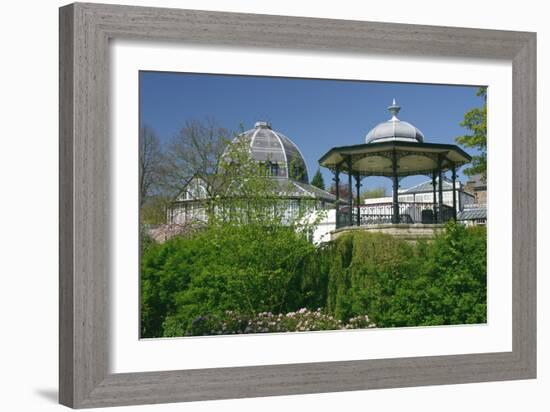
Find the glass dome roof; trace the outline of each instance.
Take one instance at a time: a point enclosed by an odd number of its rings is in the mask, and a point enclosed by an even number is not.
[[[263,121],[258,121],[253,128],[242,133],[235,139],[244,139],[249,142],[251,150],[251,155],[254,160],[264,163],[270,163],[275,166],[272,170],[275,177],[285,178],[294,180],[305,183],[309,182],[307,167],[304,158],[299,149],[291,139],[279,132],[272,129],[270,123]]]
[[[395,98],[392,104],[388,107],[388,111],[392,114],[392,118],[385,122],[379,124],[371,130],[370,130],[365,139],[367,143],[373,143],[395,141],[418,142],[422,143],[424,140],[424,135],[419,129],[407,122],[399,120],[397,116],[400,110],[400,106],[396,104]]]

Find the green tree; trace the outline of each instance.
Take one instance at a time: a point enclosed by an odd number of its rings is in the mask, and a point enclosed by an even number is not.
[[[464,173],[469,176],[478,174],[482,175],[483,179],[486,179],[487,145],[487,87],[480,87],[477,92],[477,96],[481,97],[484,104],[480,107],[474,108],[465,113],[464,118],[460,125],[470,131],[471,133],[456,137],[456,142],[467,148],[473,148],[478,150],[479,154],[473,156],[471,165],[464,170]]]
[[[325,183],[322,175],[319,168],[318,168],[316,172],[311,181],[311,185],[312,185],[319,188],[323,190],[325,190]]]
[[[170,206],[171,199],[165,196],[159,194],[148,199],[146,203],[141,206],[139,216],[141,225],[161,225],[166,223],[167,208]]]
[[[364,199],[370,199],[384,197],[386,196],[386,188],[384,187],[377,187],[363,192],[362,197]]]
[[[217,185],[216,195],[205,200],[205,207],[207,211],[209,225],[257,225],[265,228],[283,226],[292,227],[296,232],[307,233],[312,233],[323,218],[326,212],[316,209],[316,199],[312,197],[301,197],[296,207],[293,207],[293,194],[295,189],[292,183],[279,179],[275,179],[265,170],[265,163],[260,163],[252,158],[247,140],[236,138],[228,145],[221,160],[218,172],[213,178]]]

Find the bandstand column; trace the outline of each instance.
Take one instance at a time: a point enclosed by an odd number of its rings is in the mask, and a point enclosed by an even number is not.
[[[438,219],[437,201],[436,192],[436,172],[435,169],[432,173],[432,178],[433,198],[433,203],[434,207],[433,212],[434,212],[433,219],[433,223],[437,223]]]
[[[359,226],[361,221],[360,214],[360,194],[361,182],[361,178],[359,173],[356,173],[355,177],[356,181],[356,225]]]
[[[443,223],[443,218],[444,220],[443,213],[443,184],[442,163],[442,159],[440,155],[438,165],[438,188],[439,206],[438,221],[439,223]]]
[[[457,208],[456,187],[456,166],[453,162],[452,169],[452,180],[453,200],[453,218],[456,222],[457,216]]]
[[[353,218],[352,214],[353,202],[352,176],[352,160],[351,155],[347,155],[348,177],[348,215],[349,213],[348,220],[348,225],[351,226],[353,225]]]
[[[399,213],[398,190],[398,176],[397,159],[397,155],[394,149],[392,159],[392,173],[393,187],[392,218],[392,223],[396,224],[399,223]]]

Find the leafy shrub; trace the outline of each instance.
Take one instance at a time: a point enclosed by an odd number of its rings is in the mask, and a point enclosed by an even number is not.
[[[142,337],[198,335],[225,330],[244,334],[251,321],[254,331],[275,331],[270,326],[292,332],[302,327],[324,329],[339,328],[343,325],[351,325],[366,316],[379,327],[417,326],[478,323],[486,323],[486,232],[484,227],[468,228],[452,223],[433,240],[411,244],[386,234],[357,231],[342,236],[317,248],[290,228],[279,226],[268,227],[255,225],[225,226],[213,227],[186,238],[174,238],[160,245],[155,244],[144,250],[141,263],[141,295]],[[321,307],[322,321],[298,325],[289,314],[305,310],[306,318]]]
[[[288,291],[294,288],[305,260],[315,253],[315,247],[302,236],[287,227],[267,227],[250,225],[212,227],[189,238],[176,238],[150,248],[142,257],[142,287],[141,291],[142,313],[142,337],[184,334],[191,326],[191,322],[199,316],[216,314],[220,315],[229,310],[252,314],[265,311],[280,312],[293,310],[295,291]]]
[[[467,228],[458,224],[450,223],[443,232],[430,242],[420,241],[414,245],[387,235],[365,232],[354,232],[337,239],[331,252],[332,265],[329,272],[327,310],[341,320],[367,313],[379,327],[415,326],[478,323],[486,323],[486,230],[482,227]]]
[[[328,275],[328,287],[327,310],[341,320],[362,314],[370,314],[384,312],[388,303],[382,298],[395,296],[397,287],[401,284],[403,278],[409,275],[412,261],[414,257],[414,247],[403,240],[398,239],[390,235],[363,231],[357,231],[339,237],[328,252],[332,263]]]

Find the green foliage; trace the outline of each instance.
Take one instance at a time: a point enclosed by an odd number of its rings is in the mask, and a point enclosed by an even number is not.
[[[323,190],[325,190],[325,183],[322,175],[319,168],[318,168],[316,172],[311,181],[311,185],[319,188]]]
[[[365,190],[362,195],[363,200],[364,199],[370,199],[384,197],[386,196],[386,188],[384,187],[378,187],[369,190]]]
[[[228,225],[232,226],[243,225],[254,225],[273,228],[283,225],[293,227],[296,232],[311,233],[323,217],[323,213],[315,209],[317,201],[314,197],[300,197],[299,208],[294,208],[290,214],[289,199],[284,195],[295,192],[293,184],[289,181],[272,178],[266,171],[265,163],[259,163],[250,156],[249,141],[242,139],[238,139],[228,145],[218,172],[213,178],[217,183],[218,189],[216,195],[203,201],[208,215],[208,225],[213,226]]]
[[[154,239],[151,237],[148,231],[150,226],[146,225],[140,225],[140,243],[139,241],[140,247],[140,254],[142,254],[154,245],[155,243]]]
[[[365,232],[351,233],[338,238],[334,245],[333,262],[329,272],[327,310],[339,319],[343,320],[359,314],[369,314],[374,321],[378,322],[371,314],[387,313],[388,306],[395,295],[398,286],[404,277],[409,273],[408,266],[414,257],[414,251],[413,246],[404,241],[385,234]]]
[[[158,196],[150,196],[143,204],[140,209],[140,223],[146,225],[158,225],[166,223],[166,218],[167,208],[169,204],[169,200],[165,197],[157,195]]]
[[[316,247],[288,226],[232,225],[213,226],[189,238],[174,238],[161,245],[153,244],[144,250],[142,258],[142,337],[198,335],[214,333],[252,333],[247,326],[254,331],[300,330],[302,326],[319,330],[339,322],[340,326],[353,323],[366,316],[379,327],[417,326],[486,323],[486,231],[484,227],[466,227],[451,222],[433,241],[412,244],[385,234],[358,231],[344,235],[334,241]],[[297,325],[286,319],[289,313],[301,311],[309,313],[322,307],[323,321]],[[276,324],[265,327],[266,319]],[[261,313],[279,314],[262,317]]]
[[[424,263],[424,276],[419,279],[421,281],[412,285],[416,293],[413,301],[421,310],[424,315],[424,324],[461,324],[486,323],[486,273],[487,261],[486,244],[487,240],[485,227],[475,227],[467,228],[461,225],[450,223],[447,228],[433,243],[430,248],[423,247],[422,252],[419,256],[419,261]],[[427,299],[417,291],[428,287],[430,294]]]
[[[483,99],[483,103],[482,107],[472,109],[464,115],[464,119],[460,124],[472,133],[457,137],[456,142],[468,148],[474,148],[478,150],[479,154],[472,157],[472,163],[468,168],[464,169],[464,173],[469,176],[477,174],[481,174],[486,180],[487,144],[487,87],[482,87],[478,89],[477,95]]]
[[[481,227],[468,228],[451,222],[444,232],[429,242],[420,242],[415,245],[381,234],[358,232],[341,237],[334,243],[333,262],[329,272],[327,310],[341,320],[366,313],[380,327],[418,326],[476,323],[486,323],[486,229]]]
[[[251,314],[264,311],[281,312],[292,306],[289,300],[296,293],[288,289],[297,283],[295,279],[306,258],[315,253],[315,247],[302,235],[287,227],[268,227],[256,225],[243,225],[239,226],[221,225],[211,227],[193,237],[172,239],[161,245],[156,245],[147,250],[142,257],[142,336],[182,336],[191,326],[192,320],[203,315],[222,314],[227,310]]]

